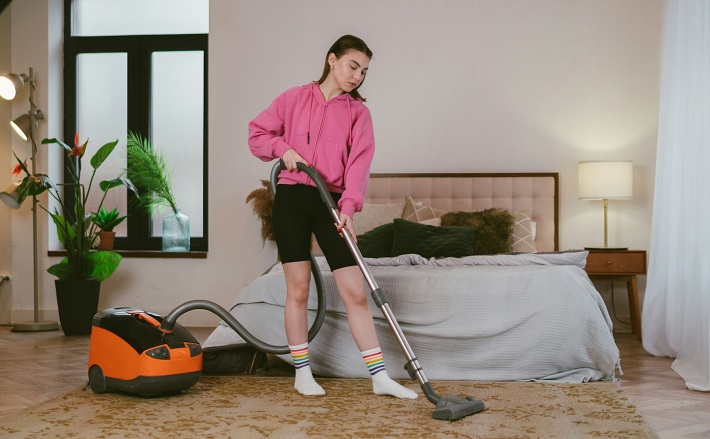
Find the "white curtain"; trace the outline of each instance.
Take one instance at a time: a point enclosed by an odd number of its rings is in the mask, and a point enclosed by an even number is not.
[[[675,357],[672,367],[685,381],[688,389],[710,391],[710,0],[666,0],[664,4],[659,125],[652,232],[646,293],[643,308],[643,347],[653,355]]]

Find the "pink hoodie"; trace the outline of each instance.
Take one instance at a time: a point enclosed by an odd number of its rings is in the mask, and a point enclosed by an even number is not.
[[[374,154],[374,135],[370,113],[364,104],[347,94],[340,95],[326,102],[316,82],[292,88],[279,95],[268,107],[249,123],[249,147],[255,156],[266,162],[282,157],[291,147],[317,169],[330,191],[342,194],[338,207],[340,212],[350,216],[361,210],[368,183],[371,162]],[[304,184],[315,186],[311,179],[303,172],[290,172],[284,169],[279,176],[278,184]]]

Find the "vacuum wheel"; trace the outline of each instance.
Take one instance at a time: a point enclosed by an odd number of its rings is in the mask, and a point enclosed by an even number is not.
[[[94,393],[99,394],[105,393],[107,389],[105,377],[101,367],[97,365],[93,365],[89,370],[88,374],[89,380],[89,384],[91,388]]]

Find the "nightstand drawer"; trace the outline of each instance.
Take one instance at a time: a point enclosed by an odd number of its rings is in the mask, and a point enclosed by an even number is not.
[[[585,270],[590,274],[646,274],[646,251],[631,251],[590,251],[588,256]]]

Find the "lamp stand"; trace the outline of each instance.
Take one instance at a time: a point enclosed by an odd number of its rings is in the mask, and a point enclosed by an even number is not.
[[[13,325],[13,331],[20,332],[34,332],[55,330],[59,329],[58,323],[54,321],[39,321],[39,289],[38,270],[39,266],[38,259],[38,252],[37,211],[38,205],[36,196],[32,196],[33,234],[33,275],[34,297],[34,320],[31,322],[20,322]],[[37,148],[35,139],[37,120],[44,118],[41,113],[36,107],[34,100],[34,80],[33,69],[29,68],[30,97],[30,133],[32,152],[31,151],[32,171],[33,176],[36,172],[36,152]]]
[[[603,199],[604,213],[604,247],[583,247],[587,250],[598,250],[602,251],[607,250],[609,251],[614,250],[628,250],[628,247],[608,247],[608,223],[607,219],[608,203],[608,199]]]

